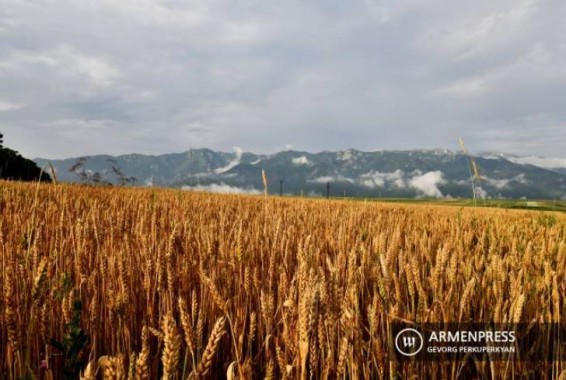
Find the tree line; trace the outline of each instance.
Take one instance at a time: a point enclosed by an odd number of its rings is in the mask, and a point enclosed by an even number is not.
[[[3,143],[3,135],[0,131],[0,179],[31,181],[37,180],[46,181],[50,181],[51,179],[48,173],[45,172],[40,169],[35,162],[21,156],[18,152],[4,146]]]

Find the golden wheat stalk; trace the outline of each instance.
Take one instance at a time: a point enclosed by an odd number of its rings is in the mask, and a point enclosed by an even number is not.
[[[163,371],[162,380],[168,380],[172,378],[176,375],[179,362],[180,354],[181,337],[180,337],[175,320],[171,313],[168,313],[164,318],[162,322],[162,327],[164,338],[164,347],[162,355]]]
[[[211,366],[220,342],[221,338],[225,335],[224,326],[226,319],[225,317],[221,317],[217,319],[217,320],[212,330],[206,347],[199,363],[196,370],[196,377],[201,378],[207,374]]]

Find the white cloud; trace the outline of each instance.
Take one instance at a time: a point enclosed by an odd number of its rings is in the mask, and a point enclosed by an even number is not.
[[[349,149],[345,151],[341,151],[337,152],[337,159],[343,161],[349,161],[353,159],[355,153],[354,150],[350,149]]]
[[[475,189],[477,196],[481,199],[486,199],[490,198],[490,197],[487,192],[481,186],[477,186]]]
[[[311,163],[311,161],[305,156],[299,156],[301,157],[296,157],[291,160],[294,165],[310,165]]]
[[[549,169],[562,168],[566,168],[566,158],[550,158],[535,156],[516,157],[512,156],[506,156],[505,158],[510,161],[519,164],[526,164],[540,167]]]
[[[442,171],[431,171],[423,174],[421,171],[417,170],[411,173],[406,173],[399,169],[395,171],[387,173],[375,172],[370,172],[360,176],[359,181],[362,185],[372,188],[379,187],[412,188],[427,196],[436,197],[442,197],[443,195],[437,186],[445,183]]]
[[[444,197],[438,187],[446,182],[441,171],[430,171],[423,174],[421,171],[417,170],[411,173],[406,173],[400,169],[393,172],[381,172],[373,171],[363,174],[356,179],[346,177],[342,175],[327,176],[317,177],[308,181],[313,183],[342,182],[362,185],[371,188],[385,188],[390,187],[403,189],[404,188],[411,188],[426,196],[435,197]]]
[[[183,186],[183,189],[186,190],[200,191],[214,193],[240,194],[261,194],[262,192],[256,189],[250,188],[243,188],[231,186],[223,183],[218,184],[205,185],[187,186]]]
[[[477,78],[472,78],[470,79],[459,80],[446,86],[440,88],[434,91],[433,90],[433,94],[443,96],[474,96],[483,94],[487,90],[485,81],[481,79]]]
[[[509,179],[499,179],[485,178],[485,181],[489,184],[497,188],[498,189],[502,189],[506,187],[512,181]]]
[[[221,174],[226,172],[238,165],[239,165],[241,161],[241,157],[243,153],[243,152],[242,148],[238,147],[233,147],[234,153],[235,151],[235,156],[234,160],[230,161],[225,167],[218,168],[213,171],[217,174]]]
[[[398,188],[402,188],[406,187],[405,174],[402,170],[399,169],[393,172],[385,172],[371,171],[360,176],[360,181],[363,185],[371,188],[378,187],[384,187],[387,185],[391,185]]]
[[[307,180],[309,181],[307,182],[318,183],[338,182],[351,183],[355,183],[355,180],[351,178],[346,177],[342,175],[335,175],[333,176],[323,176]]]
[[[431,197],[437,197],[439,198],[443,196],[441,192],[437,186],[446,182],[443,178],[443,173],[440,171],[430,171],[426,173],[422,174],[417,171],[412,178],[408,182],[410,186],[420,191],[425,195]]]
[[[25,105],[18,103],[16,103],[5,101],[0,100],[0,112],[2,112],[18,110],[24,107]]]
[[[154,185],[154,180],[153,176],[151,177],[149,177],[144,180],[143,181],[144,186],[151,187],[155,186]]]
[[[526,184],[530,182],[526,179],[526,175],[522,173],[512,178],[504,179],[495,179],[487,177],[484,179],[486,183],[495,187],[498,189],[502,189],[507,187],[511,182],[516,182],[522,184]]]
[[[43,65],[54,70],[59,75],[66,76],[73,75],[87,79],[92,85],[99,86],[110,86],[119,75],[118,69],[114,66],[104,57],[98,57],[82,53],[76,49],[66,45],[62,45],[55,49],[43,51],[23,52],[14,52],[1,66],[4,70],[20,72],[25,69],[25,66],[32,70],[34,65]]]
[[[507,188],[512,182],[523,184],[528,184],[532,181],[529,181],[524,173],[523,173],[511,178],[497,178],[483,177],[480,185],[476,187],[476,191],[480,198],[487,198],[488,194],[486,190],[482,188],[481,184],[492,186],[499,190]],[[469,179],[465,180],[460,180],[452,181],[452,183],[463,186],[471,186],[471,183]],[[494,159],[498,156],[493,156],[492,159]]]
[[[361,150],[431,148],[437,146],[457,147],[457,137],[461,134],[475,151],[489,150],[534,155],[564,155],[566,111],[561,101],[566,97],[566,50],[562,36],[566,34],[565,1],[500,0],[473,2],[407,0],[395,2],[358,1],[260,2],[152,0],[50,1],[3,0],[0,23],[0,99],[25,105],[26,112],[1,112],[0,119],[4,134],[25,156],[60,157],[102,153],[160,153],[186,150],[189,146],[228,151],[235,143],[261,153],[279,151],[287,142],[306,151],[336,151],[354,147]],[[81,120],[86,124],[108,119],[116,135],[89,133],[89,144],[78,133],[61,134],[50,123],[59,120]]]
[[[531,62],[535,64],[545,64],[549,62],[553,57],[553,53],[546,49],[544,45],[540,43],[536,43],[533,47],[527,54],[525,58],[526,60]]]

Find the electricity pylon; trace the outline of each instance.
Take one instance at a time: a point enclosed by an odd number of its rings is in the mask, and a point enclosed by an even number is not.
[[[463,152],[468,160],[468,166],[470,174],[470,178],[472,189],[474,206],[478,205],[477,204],[477,199],[480,195],[479,193],[479,189],[483,189],[481,186],[481,182],[482,178],[479,173],[478,167],[476,163],[474,158],[470,155],[466,146],[462,138],[459,138],[459,142]]]

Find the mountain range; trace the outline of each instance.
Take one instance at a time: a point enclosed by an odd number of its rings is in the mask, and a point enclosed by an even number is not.
[[[299,194],[318,196],[326,195],[328,188],[331,196],[390,197],[472,197],[469,156],[446,149],[364,152],[352,149],[334,152],[327,151],[316,153],[289,150],[271,154],[256,154],[238,149],[231,153],[214,151],[209,149],[192,149],[186,152],[158,155],[131,154],[118,156],[98,155],[85,157],[79,169],[88,174],[96,173],[107,182],[115,183],[119,180],[111,168],[117,168],[126,176],[135,177],[137,185],[181,188],[216,192],[259,193],[263,190],[261,171],[266,170],[269,193]],[[473,156],[481,177],[478,193],[487,198],[566,199],[566,159],[557,159],[529,156],[520,156],[497,153],[487,153]],[[76,172],[69,172],[70,168],[78,162],[77,158],[49,160],[39,158],[34,160],[39,166],[47,168],[50,161],[60,181],[77,182],[81,180]]]

